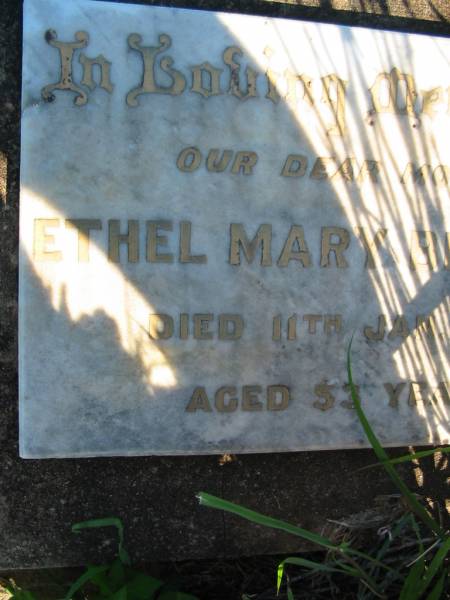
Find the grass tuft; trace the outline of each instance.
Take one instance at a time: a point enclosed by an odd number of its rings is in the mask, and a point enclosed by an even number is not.
[[[357,600],[396,598],[400,600],[439,600],[444,598],[449,573],[448,564],[448,555],[450,551],[450,535],[433,518],[397,473],[395,465],[429,456],[439,451],[449,452],[450,448],[429,450],[391,459],[379,441],[365,414],[353,380],[351,357],[352,337],[347,352],[347,371],[352,400],[362,428],[378,460],[378,465],[383,467],[399,491],[404,502],[411,512],[404,512],[384,531],[385,537],[371,553],[363,552],[347,541],[337,544],[330,539],[286,522],[265,515],[203,492],[198,493],[200,504],[207,507],[226,511],[258,524],[287,532],[300,537],[326,550],[326,558],[322,562],[309,560],[303,557],[288,557],[280,562],[277,570],[276,591],[280,593],[282,582],[286,580],[286,593],[288,600],[294,600],[294,592],[286,568],[290,565],[302,568],[300,578],[306,579],[308,573],[313,574],[319,579],[326,577],[329,583],[329,589],[333,590],[333,577],[340,576],[357,583]],[[404,542],[406,534],[408,541]]]

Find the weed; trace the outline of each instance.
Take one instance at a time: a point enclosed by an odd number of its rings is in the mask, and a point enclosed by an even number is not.
[[[90,520],[73,525],[72,532],[78,533],[85,529],[111,526],[116,528],[118,535],[118,557],[110,564],[95,566],[88,566],[84,572],[77,578],[65,595],[64,600],[72,600],[76,598],[88,598],[94,600],[199,600],[195,596],[179,592],[174,584],[168,583],[132,568],[129,556],[124,547],[124,531],[122,521],[117,518],[112,517],[100,519]],[[12,580],[4,585],[10,596],[9,600],[37,600],[33,594],[17,586]]]
[[[360,600],[396,598],[400,600],[438,600],[444,597],[449,573],[447,559],[450,549],[450,534],[429,514],[416,495],[410,491],[395,469],[395,464],[413,460],[439,452],[449,452],[450,448],[439,448],[408,455],[391,460],[371,427],[363,410],[353,380],[351,364],[351,341],[347,353],[347,370],[353,404],[366,436],[376,455],[380,465],[384,468],[400,492],[409,510],[397,518],[385,532],[384,539],[369,553],[363,552],[352,546],[351,542],[344,540],[339,544],[326,537],[291,524],[259,513],[203,492],[199,493],[200,504],[232,513],[255,523],[287,532],[313,543],[327,552],[324,561],[315,561],[299,556],[287,557],[278,566],[276,587],[278,594],[284,579],[286,583],[287,600],[295,600],[289,574],[286,568],[290,564],[302,568],[300,578],[304,580],[311,574],[327,581],[331,590],[333,586],[333,578],[337,576],[354,582],[355,597]],[[409,537],[408,545],[404,543],[405,535]]]

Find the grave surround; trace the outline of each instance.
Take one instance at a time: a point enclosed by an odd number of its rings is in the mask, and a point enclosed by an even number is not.
[[[222,467],[214,456],[111,458],[21,460],[18,455],[17,400],[17,300],[21,55],[21,6],[14,0],[7,0],[0,29],[0,41],[4,58],[0,69],[2,150],[7,168],[2,184],[7,196],[0,204],[2,235],[0,246],[1,298],[1,389],[3,409],[0,421],[2,491],[0,501],[2,568],[74,565],[105,560],[114,543],[105,546],[106,531],[75,537],[70,532],[71,523],[84,519],[112,514],[121,516],[126,525],[127,545],[134,560],[152,560],[232,556],[262,552],[291,552],[299,548],[298,540],[254,527],[233,517],[199,509],[194,494],[202,489],[321,532],[328,518],[338,518],[373,506],[374,496],[394,491],[381,470],[358,470],[374,462],[371,450],[347,450],[240,455]],[[338,23],[448,36],[449,5],[443,1],[429,3],[392,1],[386,6],[356,7],[345,1],[319,6],[319,2],[306,0],[295,5],[267,2],[225,2],[170,3],[183,7],[211,9]],[[432,494],[444,511],[447,496],[445,456],[422,461],[420,470],[403,465],[400,472],[412,488],[422,495]],[[393,455],[405,453],[405,447],[390,451]],[[277,489],[276,499],[268,490]],[[170,504],[161,500],[169,496]]]

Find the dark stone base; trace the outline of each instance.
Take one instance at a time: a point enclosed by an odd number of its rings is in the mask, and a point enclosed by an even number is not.
[[[393,487],[381,469],[357,470],[376,461],[371,451],[334,451],[239,456],[235,461],[220,465],[217,457],[137,458],[25,461],[18,458],[17,393],[17,290],[21,27],[21,3],[16,0],[3,0],[0,30],[0,176],[0,402],[0,569],[76,565],[109,559],[115,550],[115,537],[111,530],[87,532],[75,537],[70,529],[73,522],[104,516],[118,516],[125,522],[126,544],[134,561],[167,560],[289,552],[307,548],[299,539],[255,526],[231,516],[199,507],[194,494],[202,490],[317,531],[321,531],[329,519],[338,519],[372,507],[375,496],[394,492]],[[307,0],[286,4],[274,2],[241,0],[187,0],[183,2],[169,1],[166,5],[227,10],[275,16],[312,19],[446,35],[450,35],[450,6],[447,0],[375,0],[371,2],[352,0]],[[401,471],[416,492],[438,500],[445,510],[445,500],[449,495],[446,485],[446,461],[441,457],[421,461],[421,469],[407,464]]]

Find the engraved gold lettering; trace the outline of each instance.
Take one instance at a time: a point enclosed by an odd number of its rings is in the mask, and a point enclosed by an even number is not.
[[[427,181],[429,181],[432,175],[432,170],[430,165],[425,164],[421,167],[417,167],[412,163],[408,163],[402,176],[400,180],[402,184],[406,184],[410,178],[413,183],[423,187]]]
[[[422,92],[423,98],[422,112],[426,114],[433,119],[442,111],[437,111],[435,107],[444,103],[444,91],[442,87],[437,87],[430,90]]]
[[[364,160],[360,171],[357,178],[358,183],[362,183],[367,177],[374,183],[379,183],[380,166],[378,162],[374,160]]]
[[[355,177],[355,173],[357,169],[358,165],[354,158],[349,157],[345,159],[343,163],[342,163],[332,177],[333,178],[339,178],[345,181],[349,182],[354,181]]]
[[[236,340],[241,338],[243,331],[244,324],[243,320],[241,316],[236,314],[220,314],[219,317],[219,339],[226,340]]]
[[[233,155],[233,150],[224,150],[219,160],[219,154],[220,150],[216,149],[211,149],[208,154],[206,164],[207,170],[211,172],[223,172],[228,166],[230,162]]]
[[[235,386],[223,386],[216,391],[215,398],[215,405],[216,409],[220,412],[234,412],[237,408],[238,404],[238,400],[236,396],[237,391]],[[230,396],[227,401],[225,398],[227,396]]]
[[[352,390],[349,384],[345,384],[343,387],[344,391],[348,392],[349,397],[348,399],[341,402],[341,406],[348,409],[355,409],[355,406],[352,397]],[[360,399],[360,386],[356,385],[354,385],[354,390],[358,399]]]
[[[322,320],[322,315],[314,314],[307,314],[303,316],[303,320],[308,323],[308,333],[311,334],[316,334],[317,331],[316,324]]]
[[[298,316],[294,315],[288,318],[287,335],[287,339],[291,341],[297,339],[297,317]]]
[[[200,165],[202,156],[200,152],[197,148],[193,147],[189,147],[182,150],[179,155],[177,159],[177,165],[178,169],[184,172],[192,172],[196,170]]]
[[[398,315],[395,319],[391,330],[388,335],[388,339],[394,339],[397,337],[406,338],[410,334],[410,330],[406,318],[402,315]]]
[[[172,80],[171,85],[167,86],[158,85],[156,81],[156,57],[170,47],[172,43],[171,37],[166,34],[159,35],[159,45],[154,47],[145,47],[141,45],[142,38],[140,34],[133,33],[128,36],[128,43],[129,47],[139,52],[142,58],[144,70],[141,86],[132,90],[127,94],[126,101],[129,106],[134,107],[138,105],[137,97],[142,94],[149,93],[176,95],[180,95],[184,90],[186,85],[186,81],[182,73],[172,68],[173,60],[171,57],[165,57],[160,60],[159,66],[164,73]]]
[[[180,339],[184,339],[182,340],[188,339],[189,335],[189,314],[185,313],[181,313],[180,315],[179,328]]]
[[[377,330],[369,326],[365,326],[363,332],[365,337],[369,340],[376,341],[380,341],[384,339],[386,327],[386,315],[379,315],[377,326]]]
[[[199,94],[206,98],[219,95],[222,93],[220,87],[220,76],[223,70],[212,66],[208,61],[201,64],[191,67],[192,75],[192,82],[191,91]]]
[[[171,221],[157,220],[159,221],[147,221],[147,245],[146,258],[147,262],[172,263],[173,261],[173,254],[162,254],[158,253],[159,247],[168,245],[168,238],[164,235],[159,235],[160,230],[172,231],[173,225]]]
[[[418,382],[411,382],[409,390],[408,403],[411,406],[416,406],[419,402],[429,404],[429,399],[424,395],[428,388],[426,382],[420,381]]]
[[[420,337],[425,334],[428,337],[435,337],[435,325],[434,320],[432,316],[422,315],[417,315],[416,320],[416,337]]]
[[[332,332],[339,333],[342,328],[342,315],[337,314],[335,315],[324,315],[324,330],[327,335],[331,334]]]
[[[65,219],[65,227],[68,229],[74,229],[77,231],[78,245],[78,249],[77,254],[78,258],[78,262],[89,262],[90,256],[90,231],[95,230],[102,230],[102,224],[100,220],[96,219]]]
[[[230,73],[229,93],[242,100],[245,100],[252,97],[258,97],[256,82],[258,74],[255,70],[248,66],[245,71],[247,83],[245,94],[240,87],[240,71],[241,65],[235,61],[235,56],[242,56],[243,54],[242,50],[236,46],[231,46],[224,51],[223,58],[224,63],[229,67]]]
[[[413,76],[400,72],[395,66],[390,73],[385,72],[378,75],[374,84],[370,90],[372,101],[374,111],[378,113],[389,113],[405,115],[415,115],[415,104],[417,97],[417,93]],[[382,102],[386,84],[388,94],[387,103]]]
[[[80,87],[74,84],[72,78],[73,58],[74,50],[86,47],[89,41],[89,36],[87,32],[79,31],[75,33],[76,42],[61,42],[57,41],[57,33],[53,30],[48,30],[45,35],[45,39],[49,45],[58,49],[60,56],[60,80],[56,83],[48,85],[42,88],[41,94],[43,99],[49,102],[53,101],[55,97],[53,93],[54,90],[67,90],[77,93],[74,102],[78,107],[84,105],[88,102],[88,97],[85,91]]]
[[[392,384],[388,382],[383,384],[386,392],[387,392],[389,400],[388,404],[390,407],[397,408],[399,401],[399,397],[406,385],[406,382],[401,382],[396,385]]]
[[[240,257],[240,249],[242,248],[246,259],[249,264],[253,262],[258,246],[261,245],[261,266],[272,266],[271,250],[272,228],[270,224],[262,224],[258,229],[252,241],[249,241],[243,225],[239,223],[232,223],[230,226],[230,257],[229,261],[231,265],[237,265],[241,264]]]
[[[285,177],[303,177],[305,173],[307,168],[308,160],[306,156],[295,154],[290,154],[287,158],[280,174]]]
[[[112,93],[114,85],[111,83],[110,74],[111,63],[101,54],[94,58],[89,58],[82,53],[79,58],[79,62],[83,65],[83,77],[80,84],[88,86],[93,91],[97,85],[93,78],[93,66],[96,65],[100,68],[100,86],[108,92]]]
[[[303,228],[302,226],[293,225],[291,228],[277,263],[278,267],[284,267],[288,266],[289,261],[292,260],[298,261],[306,268],[311,266],[311,256],[307,245],[305,239]],[[297,249],[293,250],[295,246]]]
[[[445,165],[439,165],[434,169],[432,179],[433,183],[437,186],[448,186],[450,182],[450,168]]]
[[[159,313],[149,314],[149,338],[156,340],[165,340],[171,338],[173,334],[174,330],[174,323],[173,319],[170,315]]]
[[[411,235],[410,258],[410,266],[412,270],[427,268],[425,269],[435,270],[437,267],[437,243],[436,234],[431,231],[413,231]]]
[[[267,409],[271,411],[280,411],[285,410],[288,408],[290,401],[290,390],[288,386],[282,385],[271,385],[267,387]]]
[[[336,162],[334,158],[328,157],[318,157],[310,173],[310,178],[320,180],[328,179],[335,172],[336,166]]]
[[[273,54],[273,50],[269,47],[264,48],[264,53],[268,60],[268,65],[265,74],[267,82],[267,92],[265,97],[271,100],[274,104],[278,103],[280,99],[280,95],[277,89],[277,82],[280,76],[281,75],[270,67],[270,59]]]
[[[450,404],[450,393],[449,382],[445,381],[441,381],[443,382],[439,382],[438,386],[433,392],[432,398],[432,402],[438,402],[440,401],[446,404]]]
[[[369,238],[369,232],[367,228],[361,227],[356,227],[355,232],[361,241],[366,251],[366,256],[365,267],[368,269],[372,269],[376,268],[375,258],[378,257],[378,251],[387,235],[387,229],[379,229],[371,241]]]
[[[328,128],[328,133],[332,135],[338,135],[342,136],[346,133],[345,110],[345,96],[347,83],[334,74],[332,74],[321,78],[323,90],[322,97],[323,102],[329,105],[336,121],[332,126]]]
[[[237,151],[231,170],[231,173],[238,174],[242,171],[244,175],[251,175],[254,168],[256,164],[258,159],[258,155],[254,152],[248,151]]]
[[[284,76],[286,80],[287,84],[286,102],[295,106],[301,100],[305,100],[309,106],[314,106],[314,101],[311,90],[312,88],[312,79],[308,76],[304,74],[297,74],[288,69],[284,70]],[[298,93],[299,83],[302,87],[302,92],[301,97]]]
[[[206,412],[212,412],[212,410],[206,391],[204,387],[196,387],[194,390],[190,400],[185,410],[188,412],[195,412],[198,410],[202,410]]]
[[[108,241],[108,257],[109,261],[118,263],[120,260],[120,244],[126,244],[128,261],[132,263],[138,262],[139,254],[139,222],[136,220],[128,220],[128,231],[125,235],[120,233],[120,220],[109,220],[108,223],[109,228]]]
[[[203,264],[207,262],[207,255],[191,255],[191,222],[180,222],[180,263],[186,263]]]
[[[335,402],[335,398],[331,392],[332,387],[325,382],[317,384],[314,388],[314,393],[318,398],[322,398],[324,401],[316,400],[313,403],[313,407],[317,409],[322,411],[326,411],[330,409],[334,406]]]
[[[62,252],[54,249],[49,249],[48,245],[53,246],[55,240],[54,235],[47,233],[46,229],[51,228],[56,229],[60,227],[60,219],[34,219],[34,233],[33,254],[36,261],[47,262],[58,262],[62,260]]]
[[[330,253],[334,253],[337,268],[347,268],[348,264],[347,261],[343,255],[343,252],[348,248],[350,241],[350,237],[349,233],[346,229],[338,227],[322,227],[321,246],[321,256],[320,267],[331,267]],[[337,238],[337,241],[332,241],[332,237]]]
[[[213,314],[193,314],[194,326],[194,338],[201,340],[209,340],[213,338],[213,333],[209,329],[209,324],[213,319]]]
[[[262,390],[261,385],[245,385],[242,389],[242,410],[247,411],[259,411],[263,409],[263,405],[261,401],[258,397]]]
[[[281,317],[282,316],[278,315],[273,318],[272,339],[274,341],[280,341],[281,339]]]

